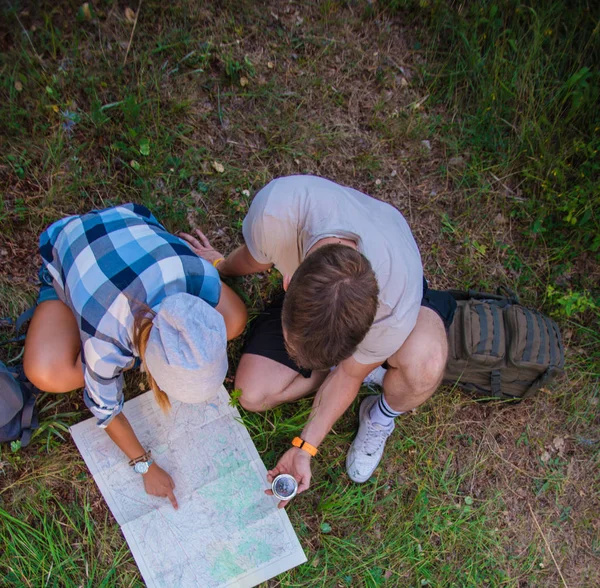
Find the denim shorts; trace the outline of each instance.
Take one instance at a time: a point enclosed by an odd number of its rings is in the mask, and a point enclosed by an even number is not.
[[[40,283],[40,287],[37,300],[37,305],[43,302],[60,299],[53,284],[52,278],[45,266],[42,266],[39,271],[38,275]]]

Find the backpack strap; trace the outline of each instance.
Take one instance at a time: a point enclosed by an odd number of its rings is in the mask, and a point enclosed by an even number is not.
[[[0,347],[15,343],[23,342],[25,339],[25,335],[21,335],[21,336],[4,341],[0,343]]]
[[[508,299],[511,303],[516,304],[520,304],[520,300],[518,296],[515,291],[503,285],[497,288],[497,294],[503,298]]]
[[[33,419],[36,399],[37,394],[34,391],[27,401],[22,410],[21,419],[21,426],[22,432],[20,440],[21,442],[21,447],[26,447],[30,442],[32,434],[32,429],[31,427]]]
[[[22,329],[25,324],[31,319],[36,309],[37,305],[33,305],[26,310],[16,319],[15,324],[16,332],[19,333]]]
[[[470,289],[465,291],[461,290],[450,290],[444,291],[451,295],[456,301],[464,301],[472,299],[477,300],[491,300],[515,302],[515,299],[511,296],[507,296],[501,293],[496,294],[486,293]]]
[[[496,398],[502,398],[503,395],[501,389],[501,374],[500,370],[493,370],[490,375],[490,382],[492,395]]]
[[[563,373],[563,370],[551,364],[546,371],[540,376],[536,379],[523,395],[522,399],[528,398],[544,386],[547,382],[551,381],[560,374]]]
[[[15,343],[23,342],[26,336],[25,334],[19,335],[20,331],[22,330],[24,325],[31,319],[36,309],[37,305],[33,305],[26,310],[16,319],[15,323],[15,329],[17,336],[1,343],[0,342],[0,347],[3,346]]]

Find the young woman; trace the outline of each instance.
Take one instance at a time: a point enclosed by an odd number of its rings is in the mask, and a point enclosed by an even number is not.
[[[226,341],[242,333],[248,316],[243,303],[232,290],[220,281],[214,265],[198,257],[184,241],[168,232],[144,206],[128,204],[77,216],[67,217],[51,225],[40,237],[40,253],[42,258],[41,287],[36,310],[30,324],[25,344],[24,369],[29,380],[43,391],[60,393],[83,387],[85,402],[110,437],[129,459],[134,471],[143,474],[144,487],[149,494],[168,498],[177,507],[172,478],[154,462],[139,441],[123,412],[123,372],[140,363],[160,407],[168,411],[170,397],[186,402],[200,402],[214,395],[221,385],[227,370]]]

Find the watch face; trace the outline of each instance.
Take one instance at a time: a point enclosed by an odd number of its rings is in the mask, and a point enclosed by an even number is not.
[[[143,474],[147,473],[150,464],[147,462],[139,462],[134,465],[134,470],[136,473]]]

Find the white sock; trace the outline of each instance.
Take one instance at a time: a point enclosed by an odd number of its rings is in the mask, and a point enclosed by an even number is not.
[[[381,394],[376,402],[372,406],[369,414],[371,421],[379,424],[383,426],[389,426],[393,421],[395,417],[404,413],[393,410],[386,401],[383,394]]]

